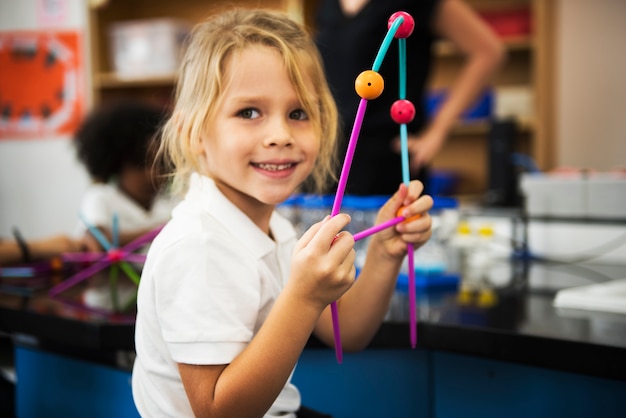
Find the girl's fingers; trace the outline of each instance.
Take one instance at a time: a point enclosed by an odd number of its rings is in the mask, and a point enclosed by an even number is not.
[[[310,242],[313,237],[314,237],[321,227],[321,225],[329,219],[330,215],[321,221],[317,222],[307,229],[299,240],[296,246],[298,248],[303,248],[307,246]]]
[[[424,191],[424,186],[422,182],[416,180],[412,180],[409,184],[407,188],[407,193],[403,200],[403,205],[406,206],[417,200]]]
[[[349,215],[345,214],[339,214],[333,217],[328,216],[323,220],[310,227],[303,235],[298,242],[297,248],[301,249],[310,246],[320,251],[327,252],[335,243],[332,241],[336,241],[338,236],[342,230],[350,221]],[[345,245],[353,246],[354,240],[347,239]],[[345,247],[342,243],[341,248]]]
[[[432,227],[432,219],[430,215],[426,212],[419,217],[409,222],[403,222],[397,225],[396,226],[396,231],[402,235],[402,239],[407,242],[412,242],[416,235],[422,235],[430,231]]]
[[[336,245],[340,238],[336,238],[340,233],[350,222],[350,216],[341,212],[335,216],[328,218],[324,221],[315,235],[311,240],[311,244],[316,246],[325,251],[327,251],[332,246]]]

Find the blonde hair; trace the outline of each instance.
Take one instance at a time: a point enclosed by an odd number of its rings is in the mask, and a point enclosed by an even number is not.
[[[174,192],[182,192],[187,189],[189,177],[194,171],[203,172],[199,152],[202,134],[214,115],[225,87],[223,83],[228,58],[236,52],[255,45],[269,46],[276,49],[282,57],[286,70],[304,109],[307,113],[320,140],[320,151],[310,177],[318,191],[322,189],[329,177],[334,177],[333,171],[338,129],[338,115],[336,106],[327,83],[319,53],[313,41],[304,28],[281,13],[265,10],[246,10],[237,9],[219,14],[196,26],[192,32],[178,76],[175,105],[171,116],[162,128],[162,139],[159,156],[166,164],[168,174],[171,178]],[[311,84],[314,91],[310,91]]]

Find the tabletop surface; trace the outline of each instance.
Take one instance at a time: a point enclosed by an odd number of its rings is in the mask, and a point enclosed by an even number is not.
[[[461,294],[455,287],[420,289],[417,296],[418,336],[418,349],[441,350],[533,365],[621,380],[626,380],[626,315],[590,311],[557,309],[552,305],[558,289],[626,278],[626,266],[590,265],[553,265],[503,262],[495,274],[496,286],[492,292],[478,290]],[[38,343],[58,347],[65,346],[77,351],[97,351],[133,350],[134,344],[134,312],[119,314],[84,309],[80,303],[80,294],[89,283],[76,286],[62,294],[62,298],[49,298],[48,290],[58,278],[9,279],[0,277],[0,330],[25,338],[34,338]],[[408,296],[404,291],[397,291],[386,319],[369,348],[409,349]],[[322,348],[322,344],[313,337],[307,346],[312,349]]]

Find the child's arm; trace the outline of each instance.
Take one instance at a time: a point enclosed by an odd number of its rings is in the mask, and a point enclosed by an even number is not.
[[[195,415],[199,417],[260,417],[268,410],[283,388],[324,308],[343,294],[355,281],[353,240],[349,233],[339,232],[349,223],[349,216],[339,215],[313,226],[298,242],[294,252],[290,278],[284,290],[278,298],[265,322],[247,347],[230,364],[213,366],[201,365],[179,364],[179,371],[189,400]]]
[[[388,310],[389,302],[394,291],[398,274],[407,250],[407,242],[413,243],[415,249],[424,244],[431,237],[431,219],[428,213],[433,204],[432,198],[426,195],[419,197],[423,190],[422,184],[418,181],[412,181],[407,189],[404,184],[379,211],[376,222],[377,224],[396,217],[398,209],[405,207],[404,216],[408,218],[417,214],[422,215],[418,219],[402,223],[373,235],[368,246],[366,261],[353,287],[337,302],[343,348],[347,351],[356,351],[364,348],[375,334]],[[332,324],[329,308],[322,316],[315,331],[316,335],[329,345],[333,345]]]
[[[81,247],[79,242],[65,235],[57,235],[51,237],[22,242],[21,244],[14,240],[0,241],[0,263],[5,263],[7,264],[48,259],[59,255],[65,252],[75,252],[80,251]]]

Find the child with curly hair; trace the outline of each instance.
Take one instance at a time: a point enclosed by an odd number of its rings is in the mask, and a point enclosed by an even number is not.
[[[87,170],[93,182],[83,197],[80,208],[80,216],[90,224],[98,228],[111,239],[113,214],[117,215],[120,229],[119,244],[124,245],[169,220],[175,201],[161,192],[154,165],[154,157],[157,146],[156,139],[164,114],[163,108],[143,102],[125,100],[103,105],[88,115],[75,135],[74,143],[78,158]],[[88,233],[85,224],[81,222],[80,231],[86,234],[86,243],[91,251],[102,251],[101,245]]]

